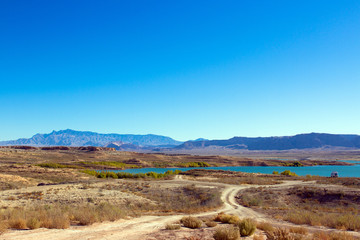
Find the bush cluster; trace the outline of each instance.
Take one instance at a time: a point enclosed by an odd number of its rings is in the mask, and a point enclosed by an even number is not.
[[[86,170],[81,171],[87,174],[92,175],[98,178],[113,178],[117,179],[117,178],[121,179],[126,178],[151,178],[158,179],[167,177],[172,175],[176,175],[182,172],[178,170],[173,171],[169,170],[164,173],[154,173],[156,172],[142,173],[134,174],[123,172],[104,171]]]
[[[231,225],[227,227],[218,228],[215,233],[213,237],[217,240],[239,239],[239,236],[244,237],[253,235],[256,229],[256,222],[251,219],[246,219],[240,220],[238,216],[221,213],[219,213],[215,218],[214,220],[217,221],[224,223],[230,223]],[[235,229],[237,233],[234,233]]]
[[[81,168],[80,166],[72,165],[67,165],[55,163],[39,163],[41,164],[36,164],[36,166],[39,166],[45,168]]]
[[[211,165],[209,163],[205,162],[189,162],[185,163],[181,163],[176,166],[180,167],[210,167]]]
[[[119,168],[125,169],[126,168],[139,168],[139,166],[133,164],[129,164],[121,162],[111,161],[103,161],[99,162],[93,161],[95,162],[81,162],[85,165],[92,165],[107,166]]]
[[[297,174],[293,172],[289,171],[291,170],[286,170],[282,172],[281,171],[281,175],[288,176],[297,176]]]

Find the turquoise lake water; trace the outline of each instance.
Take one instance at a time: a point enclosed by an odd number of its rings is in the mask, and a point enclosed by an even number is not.
[[[313,175],[324,176],[329,177],[332,171],[337,171],[340,177],[360,177],[360,164],[351,166],[337,166],[333,165],[329,166],[322,166],[300,167],[287,167],[271,166],[267,167],[261,166],[248,166],[226,167],[217,167],[195,168],[144,168],[134,169],[118,170],[115,172],[126,172],[135,174],[138,173],[146,173],[150,172],[163,173],[169,170],[174,170],[187,171],[193,169],[203,169],[220,170],[235,171],[253,173],[257,173],[272,174],[273,171],[283,172],[285,170],[290,170],[294,172],[300,176],[304,176],[308,174]]]

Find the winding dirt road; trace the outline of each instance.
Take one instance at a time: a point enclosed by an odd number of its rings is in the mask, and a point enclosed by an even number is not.
[[[121,220],[113,222],[97,223],[90,226],[72,227],[63,230],[57,229],[50,229],[22,230],[10,231],[4,234],[0,238],[2,240],[40,240],[44,239],[57,240],[90,240],[107,239],[111,240],[118,239],[134,240],[143,239],[145,235],[163,229],[166,223],[177,221],[184,215],[174,215],[170,216],[143,216],[138,218],[134,218],[130,220]],[[179,184],[195,184],[202,187],[207,186],[207,187],[216,186],[224,187],[221,198],[224,204],[223,207],[215,211],[198,214],[193,216],[202,216],[213,215],[222,212],[238,215],[240,218],[247,217],[253,218],[259,221],[266,221],[278,226],[296,226],[289,223],[275,221],[249,208],[244,207],[238,204],[235,200],[236,193],[241,190],[252,187],[259,187],[256,185],[231,185],[218,183],[204,182],[200,182],[184,179],[178,175],[172,182]],[[285,188],[300,184],[302,185],[311,184],[310,182],[288,181],[282,184],[263,186],[261,187],[281,188]],[[322,228],[305,226],[310,230],[325,230]],[[354,232],[353,234],[360,237],[360,233]]]

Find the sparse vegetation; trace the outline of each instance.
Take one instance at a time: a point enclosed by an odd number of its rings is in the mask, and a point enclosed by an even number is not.
[[[121,179],[125,178],[138,179],[143,179],[148,178],[159,179],[168,178],[174,175],[178,175],[182,172],[178,170],[173,171],[169,170],[164,173],[157,173],[153,172],[143,173],[134,174],[123,172],[104,171],[86,170],[82,170],[82,172],[96,177],[99,178],[117,178]]]
[[[176,165],[179,167],[210,167],[211,165],[209,163],[205,162],[188,162],[184,163],[180,163]]]
[[[56,163],[50,162],[48,163],[44,163],[36,164],[36,166],[38,166],[46,168],[73,168],[77,169],[82,168],[82,167],[74,165],[69,165]]]
[[[121,162],[113,161],[103,161],[99,162],[93,161],[91,162],[82,162],[83,165],[87,165],[102,166],[106,166],[118,168],[122,169],[135,168],[139,168],[139,166],[133,164],[129,164]]]
[[[314,187],[294,187],[286,190],[280,190],[260,188],[251,188],[241,192],[237,198],[240,203],[245,206],[257,208],[257,211],[261,211],[271,215],[272,217],[285,220],[297,224],[306,224],[314,226],[324,226],[337,229],[343,229],[355,231],[360,230],[360,217],[358,213],[360,212],[360,192],[338,189],[330,189]]]

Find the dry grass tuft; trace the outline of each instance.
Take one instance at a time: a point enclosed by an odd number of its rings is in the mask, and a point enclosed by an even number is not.
[[[220,213],[215,217],[215,219],[213,220],[223,223],[227,223],[234,224],[240,221],[240,218],[237,216],[228,214]]]
[[[243,237],[250,236],[255,233],[256,227],[256,222],[254,220],[250,219],[245,219],[241,221],[240,221],[235,224],[239,229],[240,235]]]
[[[181,223],[186,227],[194,229],[196,228],[200,228],[201,227],[203,222],[199,218],[188,216],[189,217],[184,217],[181,219]]]
[[[9,222],[9,227],[13,229],[27,229],[26,220],[23,218],[18,218],[14,219],[11,219]]]
[[[35,229],[40,228],[41,224],[40,220],[37,218],[32,217],[34,218],[29,218],[26,223],[27,227],[30,229]]]
[[[306,228],[302,227],[290,227],[289,230],[291,233],[300,234],[300,235],[304,235],[308,234],[308,230]]]
[[[9,227],[7,222],[3,221],[0,221],[0,235],[6,232]]]
[[[275,228],[274,230],[270,232],[266,232],[266,236],[268,240],[295,240],[295,238],[287,229],[283,228]]]
[[[239,230],[238,228],[231,225],[229,226],[224,226],[216,228],[215,232],[213,236],[215,240],[238,240],[240,237]]]
[[[213,227],[217,226],[217,223],[213,221],[206,221],[205,223],[207,227]]]
[[[165,229],[168,230],[179,230],[181,228],[180,224],[171,224],[169,223],[165,225]]]
[[[266,232],[270,232],[274,231],[274,228],[270,223],[266,222],[258,222],[257,224],[257,228]]]

